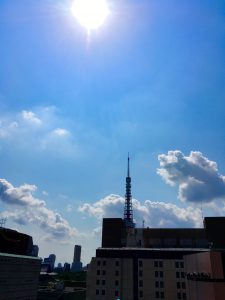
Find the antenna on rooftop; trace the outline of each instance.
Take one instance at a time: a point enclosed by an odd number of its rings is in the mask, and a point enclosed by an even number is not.
[[[1,220],[0,218],[0,228],[4,227],[5,224],[7,219],[6,218],[2,218]]]
[[[142,227],[145,228],[145,220],[143,218]]]

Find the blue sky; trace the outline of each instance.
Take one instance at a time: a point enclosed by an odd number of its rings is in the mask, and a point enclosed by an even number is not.
[[[122,216],[127,151],[131,156],[132,190],[135,201],[136,220],[140,227],[143,217],[150,226],[200,226],[199,201],[203,201],[204,215],[224,214],[224,195],[225,109],[224,101],[225,93],[225,1],[193,0],[186,1],[146,0],[108,0],[111,13],[103,25],[88,36],[86,30],[77,23],[70,10],[72,0],[19,0],[1,0],[0,7],[0,175],[2,179],[0,209],[1,216],[7,217],[7,226],[31,234],[38,245],[42,257],[55,251],[58,261],[71,261],[74,244],[83,244],[83,259],[86,264],[95,253],[95,248],[100,245],[100,229],[102,216]],[[205,184],[205,193],[201,194],[198,183]],[[171,218],[168,224],[164,222],[170,210]],[[191,218],[194,209],[198,214]],[[157,167],[165,170],[157,173]],[[38,211],[32,215],[32,208]]]

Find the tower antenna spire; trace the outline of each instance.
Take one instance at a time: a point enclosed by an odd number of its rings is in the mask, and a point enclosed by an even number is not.
[[[126,186],[125,200],[124,215],[124,220],[126,227],[134,228],[135,226],[134,222],[133,221],[133,214],[132,203],[131,186],[130,168],[130,157],[128,152],[128,160],[127,169]]]
[[[130,177],[130,164],[129,151],[128,154],[128,160],[127,173],[127,177]]]

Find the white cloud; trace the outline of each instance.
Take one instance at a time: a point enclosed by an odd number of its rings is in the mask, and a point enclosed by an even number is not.
[[[1,213],[1,216],[10,219],[16,223],[24,225],[27,224],[32,223],[36,225],[40,228],[47,234],[49,239],[54,239],[58,238],[63,239],[68,239],[75,236],[76,232],[75,228],[72,228],[66,220],[62,218],[60,214],[51,210],[46,207],[46,203],[42,200],[37,199],[33,195],[36,189],[36,185],[31,185],[25,184],[19,187],[15,187],[5,179],[0,179],[0,200],[7,205],[7,210]]]
[[[67,130],[62,128],[58,128],[54,130],[53,129],[52,133],[57,136],[62,137],[70,135],[70,132]]]
[[[172,186],[178,186],[178,198],[182,201],[199,202],[201,201],[206,202],[210,202],[221,198],[225,200],[225,176],[219,174],[218,169],[216,162],[211,161],[207,158],[203,156],[201,152],[192,151],[189,156],[185,156],[181,151],[175,150],[177,151],[170,151],[166,154],[161,154],[158,158],[160,163],[160,167],[156,172],[164,179],[166,183]]]
[[[139,200],[133,199],[133,209],[134,217],[138,227],[142,227],[142,222],[144,219],[146,226],[154,227],[197,227],[202,226],[201,214],[201,209],[189,206],[185,208],[181,208],[176,205],[171,203],[159,202],[154,202],[147,199],[142,205]],[[79,207],[78,209],[80,212],[87,213],[89,216],[97,218],[100,221],[104,217],[123,217],[122,215],[124,204],[124,198],[120,196],[116,195],[110,195],[92,204],[86,203]]]
[[[71,130],[67,127],[75,125],[68,120],[60,118],[55,107],[40,107],[32,110],[23,110],[16,113],[6,114],[0,114],[0,140],[2,149],[7,151],[8,147],[11,147],[17,151],[17,149],[22,150],[22,153],[31,152],[36,154],[45,152],[47,154],[51,153],[51,156],[58,157],[76,158],[81,155],[77,143],[74,138]],[[35,145],[35,147],[31,147],[31,145]]]
[[[21,114],[24,121],[25,121],[32,125],[39,125],[37,126],[41,125],[42,122],[40,118],[38,118],[36,114],[34,112],[30,111],[23,110]]]

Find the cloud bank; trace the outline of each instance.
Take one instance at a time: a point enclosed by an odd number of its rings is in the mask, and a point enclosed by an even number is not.
[[[146,226],[155,227],[202,227],[201,211],[200,209],[189,206],[185,208],[181,208],[176,205],[171,203],[159,202],[154,202],[147,199],[142,205],[139,200],[133,199],[133,211],[137,227],[141,227],[144,219]],[[120,196],[112,194],[92,204],[88,203],[84,204],[78,208],[79,211],[87,214],[92,217],[96,218],[100,221],[104,217],[123,217],[122,215],[124,204],[124,198]]]
[[[1,213],[1,217],[5,217],[10,219],[16,223],[21,225],[25,225],[30,223],[34,224],[43,230],[48,236],[48,240],[55,239],[68,239],[76,235],[76,230],[70,226],[66,220],[62,218],[60,214],[51,210],[46,207],[45,201],[35,198],[33,194],[37,188],[35,185],[24,184],[18,187],[15,187],[5,179],[0,179],[0,201],[7,205],[8,210]]]
[[[194,151],[190,152],[189,156],[185,156],[181,151],[175,150],[177,151],[170,151],[166,154],[162,154],[158,156],[160,167],[157,172],[165,181],[169,185],[178,187],[178,197],[181,201],[198,202],[211,202],[220,199],[225,199],[225,177],[218,172],[218,168],[216,162],[210,160],[206,157],[203,156],[201,152]]]

